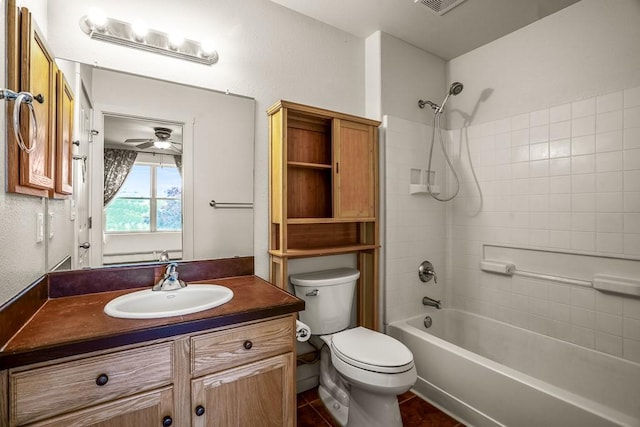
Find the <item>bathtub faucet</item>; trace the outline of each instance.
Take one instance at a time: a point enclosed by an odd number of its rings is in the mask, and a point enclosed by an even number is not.
[[[426,296],[424,296],[422,301],[423,305],[427,306],[431,306],[436,308],[437,309],[441,309],[441,301],[430,298]]]
[[[433,277],[435,283],[437,284],[437,276],[434,268],[431,262],[427,261],[423,261],[418,268],[418,276],[422,282],[429,282]]]

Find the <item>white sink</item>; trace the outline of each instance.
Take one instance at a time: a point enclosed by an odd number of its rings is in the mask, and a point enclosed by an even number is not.
[[[209,309],[224,304],[232,299],[234,294],[229,288],[218,285],[197,285],[193,284],[173,291],[154,291],[150,289],[131,293],[115,298],[105,305],[104,312],[109,316],[121,318],[139,319],[160,318],[189,314]]]

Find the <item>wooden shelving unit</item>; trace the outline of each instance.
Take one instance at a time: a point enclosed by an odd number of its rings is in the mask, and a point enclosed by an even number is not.
[[[358,283],[358,323],[377,330],[379,241],[378,218],[378,127],[381,122],[281,100],[268,110],[270,139],[270,213],[269,245],[271,282],[284,288],[288,279],[288,259],[351,253],[356,253],[361,277]]]

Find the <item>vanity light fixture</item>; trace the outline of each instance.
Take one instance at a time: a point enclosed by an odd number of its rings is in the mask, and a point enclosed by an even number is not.
[[[93,13],[80,18],[80,27],[85,34],[94,39],[152,52],[187,60],[207,65],[211,65],[217,62],[219,57],[217,52],[208,46],[203,47],[200,42],[184,38],[176,34],[170,35],[166,33],[148,28],[141,22],[129,23],[106,17],[102,15]]]

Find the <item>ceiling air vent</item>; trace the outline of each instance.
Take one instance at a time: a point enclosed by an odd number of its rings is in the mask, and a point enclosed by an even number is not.
[[[465,1],[466,0],[414,0],[415,3],[419,3],[426,7],[433,12],[439,15],[443,15],[452,9]]]

